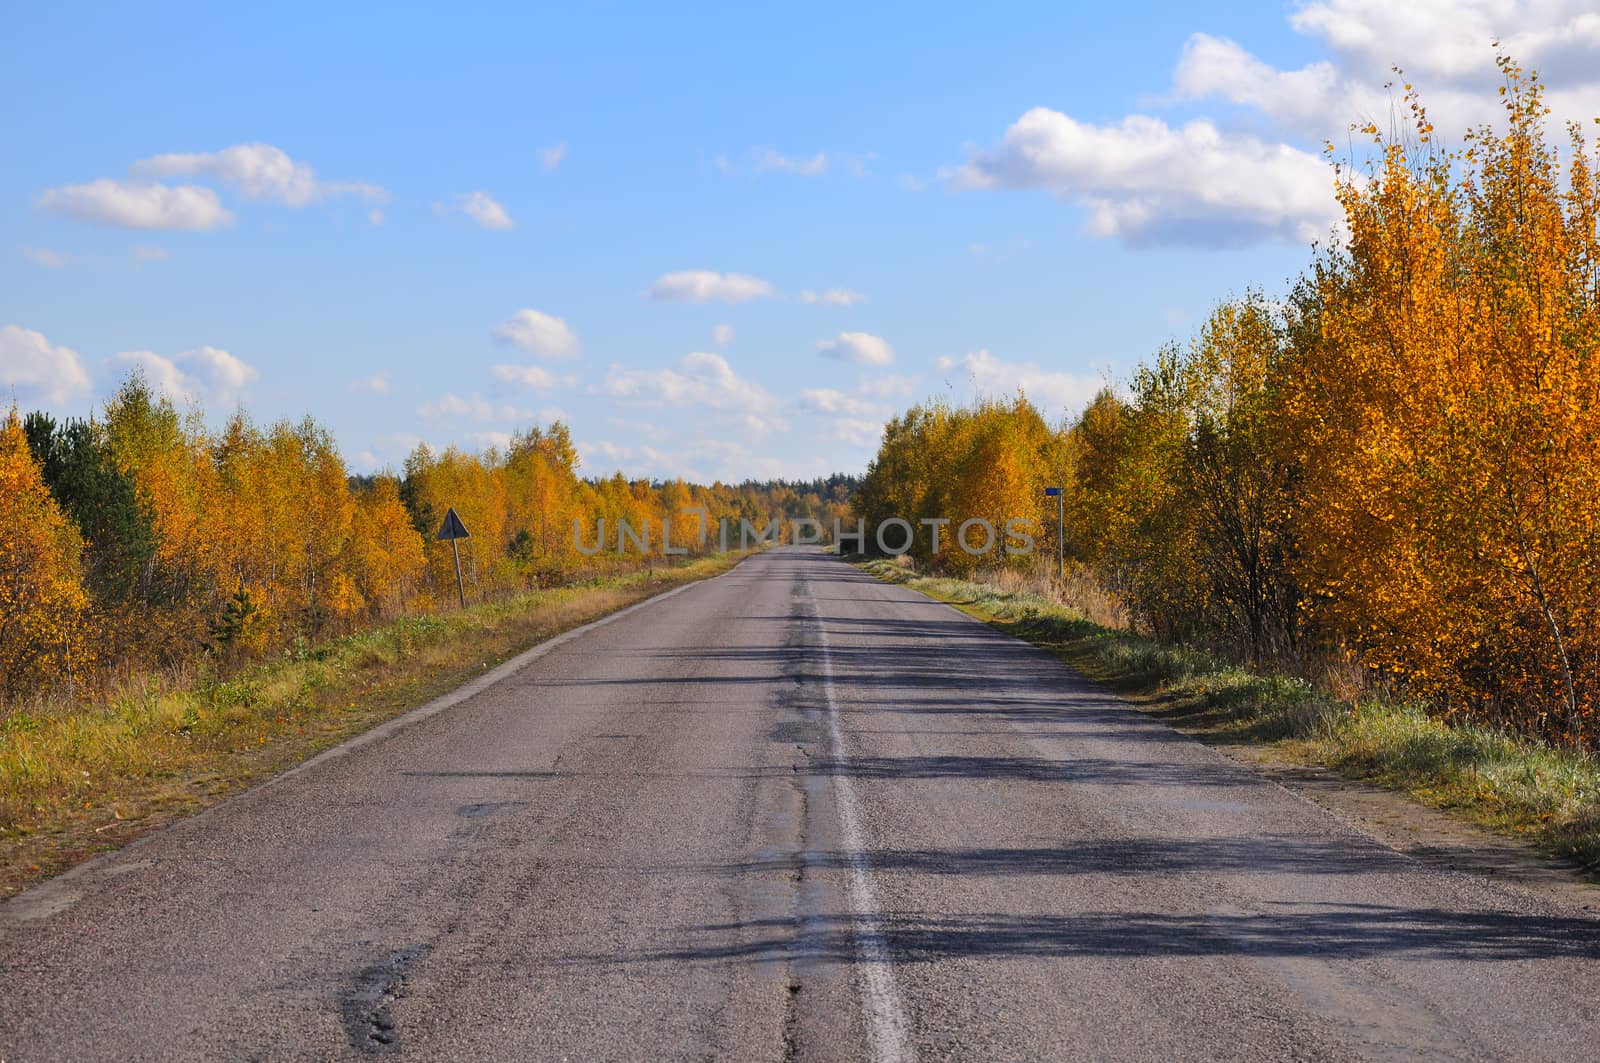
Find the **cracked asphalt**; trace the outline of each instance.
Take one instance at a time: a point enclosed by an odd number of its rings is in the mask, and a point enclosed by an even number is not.
[[[1049,656],[941,605],[816,553],[788,547],[579,631],[465,691],[219,806],[0,904],[0,1059],[347,1058],[374,1054],[429,1059],[1004,1059],[1593,1059],[1600,1041],[1600,918],[1482,874],[1426,865],[1085,682]]]

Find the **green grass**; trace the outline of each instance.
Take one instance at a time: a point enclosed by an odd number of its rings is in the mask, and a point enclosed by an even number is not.
[[[96,700],[48,702],[0,710],[0,896],[7,895],[103,849],[112,848],[284,769],[332,745],[444,693],[536,643],[677,585],[717,574],[739,560],[729,555],[521,594],[455,611],[398,618],[361,632],[317,643],[300,642],[276,656],[226,673],[207,670],[135,678]]]
[[[1320,764],[1355,778],[1400,791],[1504,834],[1530,839],[1552,853],[1573,858],[1590,870],[1600,870],[1600,759],[1489,728],[1443,722],[1415,703],[1371,697],[1343,700],[1295,676],[1252,671],[1190,647],[1165,644],[1095,624],[1073,610],[1031,594],[1009,592],[985,583],[917,575],[888,561],[864,561],[860,566],[879,578],[910,587],[1050,651],[1082,673],[1126,695],[1179,726],[1214,740],[1268,744],[1290,759]]]

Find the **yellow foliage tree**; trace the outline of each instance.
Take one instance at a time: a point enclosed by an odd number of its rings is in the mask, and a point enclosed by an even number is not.
[[[88,667],[86,614],[89,602],[81,581],[82,539],[48,492],[14,407],[0,425],[0,689],[14,693],[26,687],[72,681]]]
[[[1368,180],[1340,182],[1350,243],[1320,260],[1314,280],[1318,334],[1302,353],[1285,406],[1285,420],[1304,473],[1297,503],[1307,585],[1320,598],[1321,610],[1371,662],[1447,707],[1580,743],[1593,738],[1600,687],[1600,297],[1596,234],[1600,205],[1591,156],[1575,128],[1565,163],[1544,137],[1546,110],[1539,80],[1502,58],[1507,129],[1476,129],[1459,153],[1440,150],[1415,93],[1407,92],[1416,127],[1409,143],[1390,143],[1369,126],[1381,159]]]
[[[351,578],[362,603],[381,615],[394,615],[410,600],[425,572],[426,563],[423,541],[401,499],[398,480],[383,475],[355,495],[347,562],[341,569]]]

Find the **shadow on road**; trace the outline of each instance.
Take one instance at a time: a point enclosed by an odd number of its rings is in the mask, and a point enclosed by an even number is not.
[[[914,964],[966,958],[1141,957],[1206,957],[1233,954],[1351,960],[1399,958],[1467,962],[1600,958],[1600,935],[1593,921],[1492,912],[1460,913],[1437,909],[1371,905],[1324,905],[1313,911],[1227,915],[1119,911],[1040,916],[989,914],[934,918],[880,917],[876,923],[898,963]],[[856,960],[856,933],[849,916],[829,915],[799,921],[771,920],[687,928],[682,945],[630,955],[571,957],[566,962],[603,964],[805,960],[845,964]]]
[[[787,870],[845,870],[862,861],[878,873],[905,872],[936,875],[1117,875],[1252,874],[1305,873],[1348,875],[1394,872],[1411,867],[1408,858],[1373,845],[1351,845],[1348,840],[1266,836],[1219,839],[1123,839],[1077,842],[1056,847],[877,850],[857,861],[847,852],[813,850],[724,865],[692,865],[664,870],[724,876],[768,873]]]

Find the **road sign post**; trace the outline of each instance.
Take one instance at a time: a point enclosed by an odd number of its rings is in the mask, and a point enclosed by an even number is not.
[[[1061,488],[1057,486],[1045,487],[1045,496],[1056,498],[1058,513],[1058,532],[1057,536],[1058,558],[1058,580],[1064,583],[1064,511],[1063,492]]]
[[[452,506],[448,511],[435,540],[448,540],[451,544],[455,570],[458,586],[458,597],[461,609],[465,609],[464,586],[458,551],[457,540],[469,537],[469,533]]]

